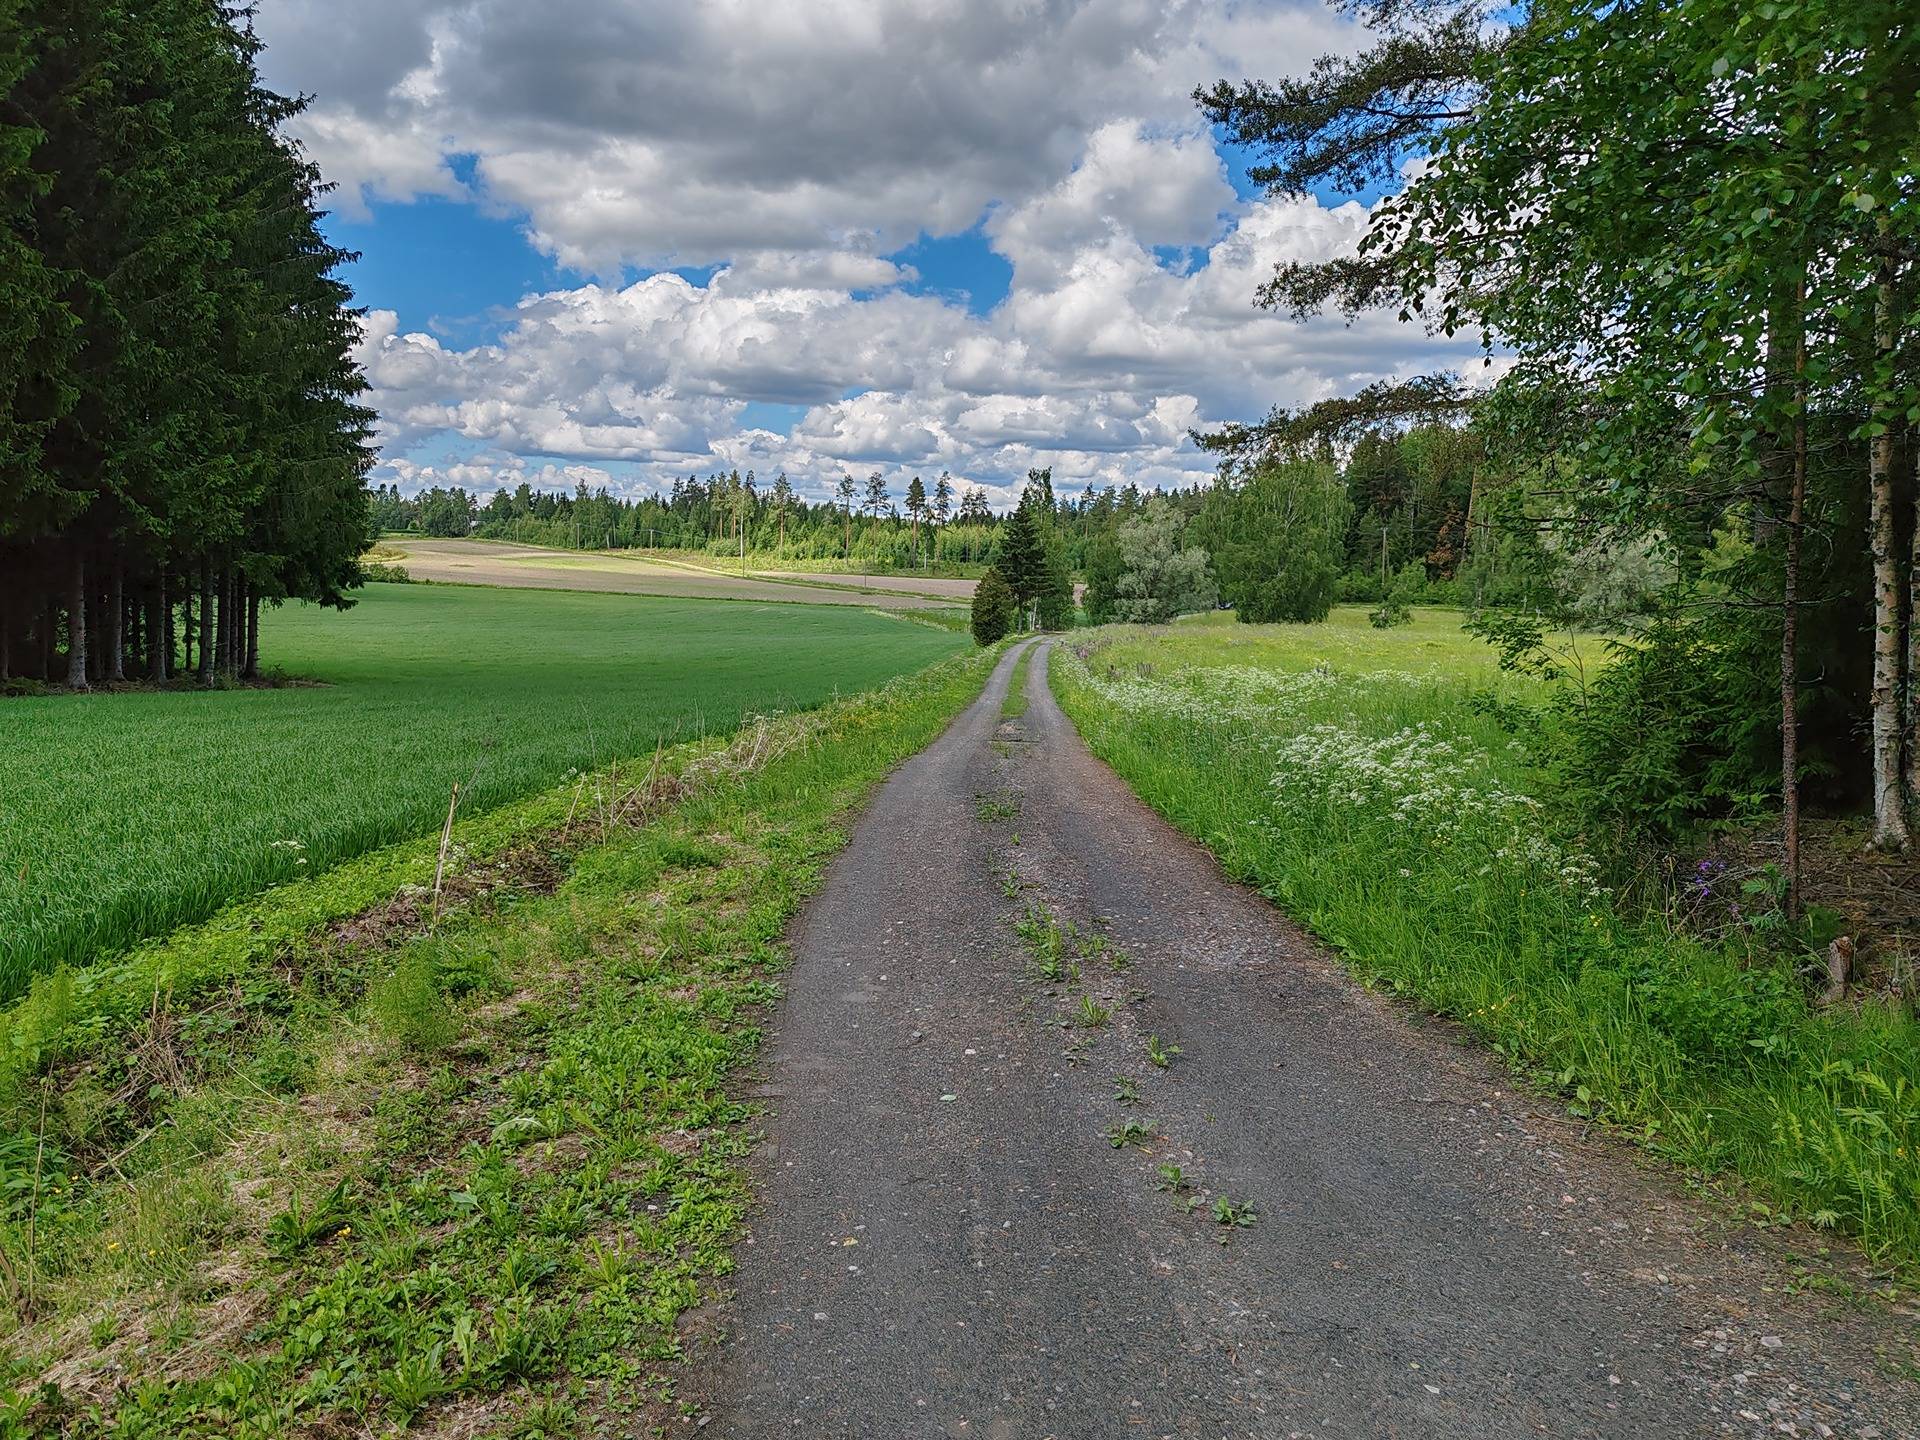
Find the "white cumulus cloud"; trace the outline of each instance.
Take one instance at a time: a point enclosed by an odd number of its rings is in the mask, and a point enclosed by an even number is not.
[[[459,348],[374,312],[362,346],[388,460],[379,477],[411,485],[593,476],[627,491],[723,466],[786,471],[818,494],[845,470],[949,471],[1008,496],[1028,465],[1051,464],[1067,483],[1199,483],[1212,472],[1187,432],[1469,357],[1473,351],[1379,317],[1303,324],[1253,309],[1252,294],[1277,262],[1341,254],[1364,232],[1365,210],[1304,200],[1239,200],[1188,92],[1222,75],[1281,74],[1320,52],[1358,44],[1357,27],[1314,0],[700,0],[265,0],[259,17],[270,81],[319,97],[298,129],[350,208],[434,195],[522,217],[527,240],[579,277],[567,289],[499,299],[509,317],[495,341]],[[892,254],[915,240],[978,231],[1012,270],[1008,294],[984,314],[954,295],[918,293],[918,274]],[[704,286],[661,267],[719,266]],[[797,407],[797,418],[774,425],[752,405]],[[429,465],[454,437],[473,459]]]

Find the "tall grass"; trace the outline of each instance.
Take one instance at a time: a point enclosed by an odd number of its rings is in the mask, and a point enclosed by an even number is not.
[[[1352,622],[1325,627],[1101,631],[1054,659],[1053,685],[1090,744],[1159,810],[1344,954],[1361,975],[1464,1023],[1513,1063],[1562,1095],[1572,1111],[1621,1128],[1672,1159],[1705,1172],[1737,1172],[1769,1194],[1772,1209],[1854,1232],[1872,1251],[1910,1263],[1920,1258],[1920,1028],[1886,1006],[1827,1013],[1811,1007],[1788,961],[1758,965],[1615,905],[1592,858],[1558,834],[1554,819],[1532,794],[1525,752],[1471,704],[1476,691],[1527,682],[1394,664],[1451,650],[1453,641],[1389,631],[1372,645]]]
[[[962,648],[961,636],[846,607],[767,605],[452,586],[375,586],[346,614],[299,606],[263,617],[265,654],[295,676],[324,683],[276,689],[55,696],[0,700],[0,999],[20,992],[30,975],[202,919],[229,901],[439,826],[453,782],[461,783],[463,814],[487,808],[555,783],[565,772],[736,727],[746,713],[802,709],[916,669]]]

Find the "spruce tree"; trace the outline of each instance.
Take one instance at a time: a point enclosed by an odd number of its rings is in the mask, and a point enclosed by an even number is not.
[[[990,566],[983,575],[975,590],[971,613],[971,630],[976,643],[983,646],[990,645],[1003,638],[1015,625],[1019,607],[1013,591],[998,568]]]

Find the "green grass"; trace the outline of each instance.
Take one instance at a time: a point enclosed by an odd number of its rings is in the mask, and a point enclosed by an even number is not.
[[[0,996],[17,994],[29,975],[203,918],[230,900],[440,825],[452,783],[462,784],[464,811],[484,809],[551,784],[565,772],[737,726],[744,714],[810,707],[949,656],[965,642],[957,635],[855,609],[446,586],[371,586],[346,614],[299,606],[263,617],[263,652],[270,665],[320,685],[212,692],[172,691],[22,698],[0,702],[0,765],[10,779],[0,818]]]
[[[1028,708],[1027,681],[1034,647],[1030,645],[1022,651],[1015,663],[1001,707],[1000,718],[1002,722],[1017,721],[1023,717]]]
[[[46,1107],[16,1089],[0,1157],[0,1314],[9,1320],[0,1440],[54,1433],[80,1440],[418,1432],[553,1436],[682,1428],[673,1394],[679,1315],[715,1296],[751,1194],[743,1163],[756,1121],[732,1079],[758,1045],[764,1004],[776,995],[784,929],[844,841],[850,812],[890,768],[928,743],[979,690],[997,652],[969,652],[871,693],[662,757],[674,802],[636,822],[565,824],[573,784],[525,801],[513,843],[561,870],[556,885],[501,880],[430,925],[342,940],[297,924],[329,906],[290,887],[241,907],[284,938],[193,997],[165,988],[146,1010],[75,1027]],[[586,778],[590,814],[601,790],[636,783],[600,772]],[[302,884],[321,891],[345,883],[348,867]]]
[[[1378,633],[1341,611],[1326,626],[1111,628],[1056,649],[1052,680],[1061,702],[1096,751],[1175,824],[1212,848],[1232,875],[1254,885],[1342,951],[1361,976],[1460,1021],[1579,1116],[1614,1127],[1700,1174],[1734,1174],[1755,1185],[1762,1219],[1790,1216],[1854,1232],[1872,1251],[1907,1266],[1920,1261],[1920,1029],[1900,1010],[1868,1001],[1858,1012],[1814,1009],[1789,960],[1688,935],[1612,900],[1597,865],[1535,799],[1527,753],[1472,701],[1491,684],[1523,692],[1535,682],[1497,676],[1446,612],[1423,612],[1413,626]]]
[[[1229,611],[1215,611],[1182,618],[1171,626],[1115,631],[1108,659],[1119,664],[1142,659],[1162,667],[1186,665],[1245,665],[1264,669],[1289,670],[1327,664],[1345,672],[1400,671],[1482,684],[1503,683],[1493,649],[1463,629],[1464,612],[1442,607],[1415,607],[1405,625],[1381,629],[1369,623],[1367,605],[1336,606],[1325,622],[1312,625],[1240,625]],[[1559,637],[1576,663],[1594,667],[1604,661],[1605,639],[1593,634]]]

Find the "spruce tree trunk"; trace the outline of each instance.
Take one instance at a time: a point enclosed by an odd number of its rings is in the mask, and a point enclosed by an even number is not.
[[[229,626],[228,645],[228,673],[231,678],[237,679],[242,668],[245,639],[245,581],[236,571],[229,581],[229,600],[232,616]]]
[[[211,561],[203,561],[200,574],[199,619],[197,642],[197,679],[202,686],[211,686],[214,675],[214,633],[215,615],[213,571]]]
[[[149,679],[156,684],[164,684],[168,678],[173,641],[170,610],[166,594],[166,573],[163,565],[157,574],[149,601],[147,655]]]
[[[259,632],[260,598],[256,590],[249,586],[247,601],[247,635],[245,673],[247,679],[257,679],[259,672]]]
[[[124,657],[126,640],[124,575],[122,563],[115,561],[111,567],[109,581],[107,654],[104,658],[106,667],[105,679],[110,683],[122,683],[124,679]]]
[[[1870,499],[1869,534],[1873,576],[1874,638],[1871,698],[1873,821],[1872,847],[1885,851],[1903,851],[1910,842],[1901,768],[1903,665],[1902,594],[1894,541],[1893,428],[1889,422],[1882,433],[1871,438],[1869,469]],[[1893,263],[1890,257],[1882,259],[1876,279],[1875,348],[1880,357],[1893,351]]]
[[[87,660],[87,676],[91,685],[101,683],[104,678],[103,658],[105,647],[105,593],[97,581],[97,566],[89,566],[89,575],[93,580],[87,596],[86,640]]]
[[[219,581],[220,595],[219,626],[219,671],[224,678],[233,678],[237,672],[235,636],[236,629],[235,602],[237,591],[237,579],[231,570],[222,573]]]
[[[87,669],[87,616],[86,569],[84,547],[76,541],[70,563],[67,603],[68,655],[66,683],[70,689],[85,690],[89,688]]]

